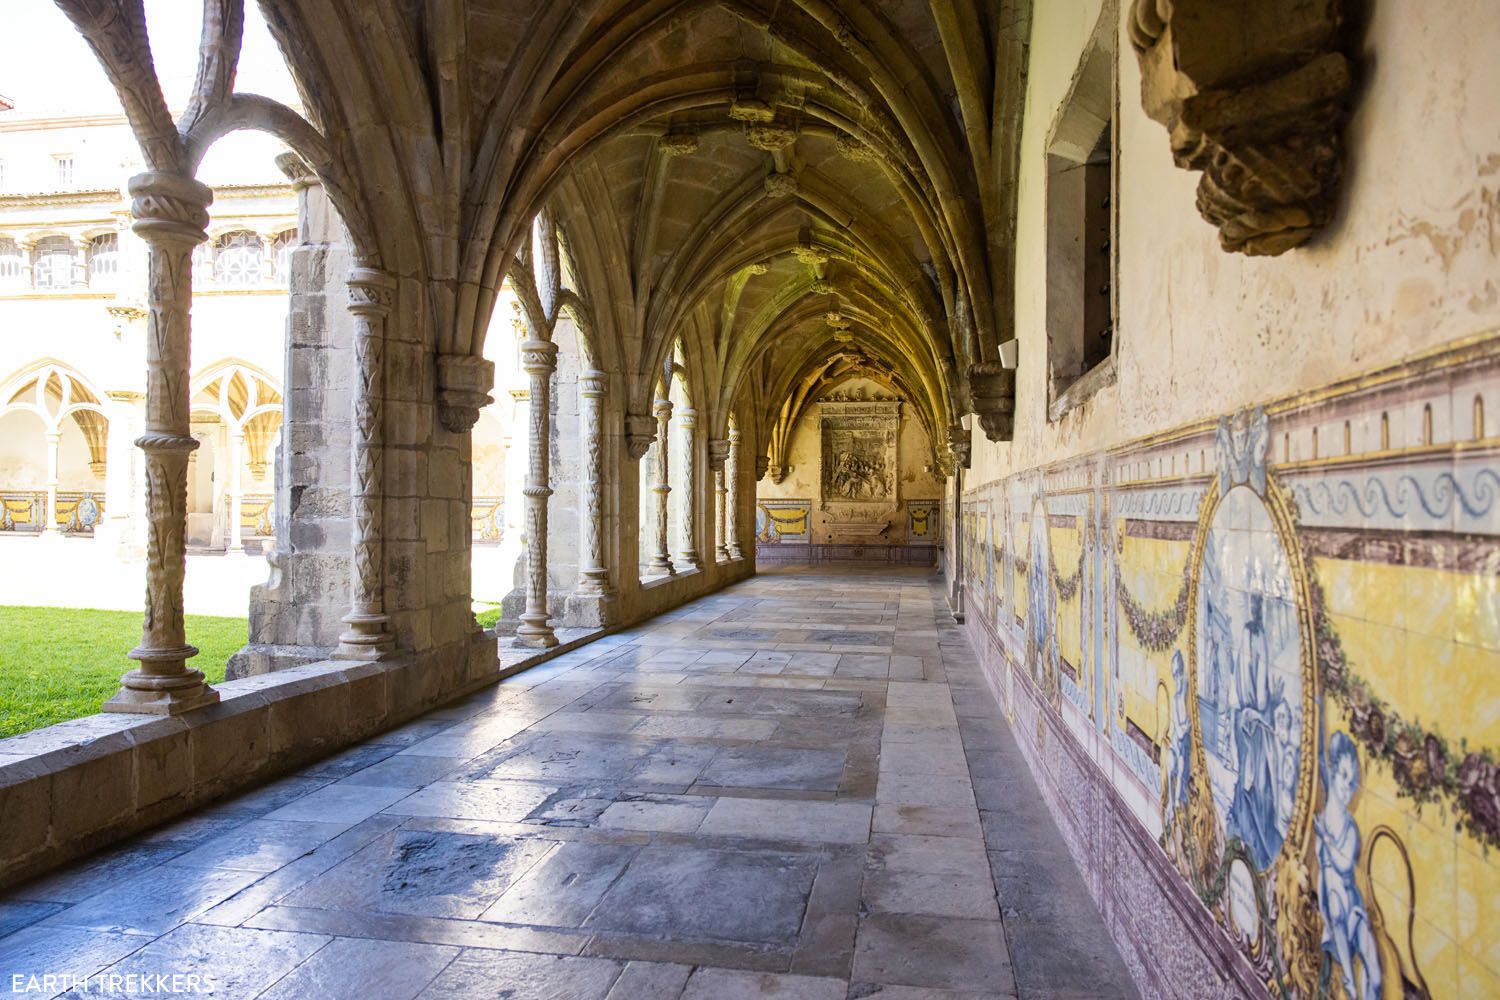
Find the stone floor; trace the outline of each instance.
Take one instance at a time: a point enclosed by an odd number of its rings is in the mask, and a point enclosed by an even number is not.
[[[1136,994],[961,635],[940,614],[942,596],[930,571],[825,567],[779,569],[573,652],[298,773],[69,867],[0,898],[0,970],[5,988],[45,984],[12,976],[126,974],[210,976],[218,998],[520,998],[1121,998]]]

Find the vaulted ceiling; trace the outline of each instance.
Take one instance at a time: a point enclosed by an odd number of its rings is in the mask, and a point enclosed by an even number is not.
[[[322,176],[366,262],[424,281],[435,349],[444,354],[479,354],[499,284],[514,271],[539,212],[550,212],[567,246],[602,364],[626,376],[628,412],[648,413],[657,370],[673,344],[681,340],[714,433],[722,433],[731,411],[769,435],[789,399],[850,358],[907,395],[940,441],[962,413],[975,412],[992,438],[1009,436],[1012,377],[999,364],[999,345],[1012,337],[1014,174],[1031,0],[259,0],[302,93],[309,129],[247,101],[200,132],[262,126],[286,137]],[[237,48],[233,0],[208,0],[205,51]],[[128,11],[136,0],[59,0],[82,26],[107,6]]]

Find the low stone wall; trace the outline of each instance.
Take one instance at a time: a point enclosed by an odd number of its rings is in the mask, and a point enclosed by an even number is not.
[[[494,638],[482,635],[464,644],[377,662],[323,661],[219,684],[221,703],[173,717],[114,714],[92,715],[0,741],[0,888],[18,883],[69,860],[257,782],[263,781],[395,726],[451,700],[496,682],[500,676]]]

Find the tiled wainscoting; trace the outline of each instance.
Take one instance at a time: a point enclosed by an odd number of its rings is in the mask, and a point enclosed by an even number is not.
[[[1500,337],[1464,342],[1405,363],[971,489],[962,510],[967,626],[1068,841],[1145,993],[1166,996],[1500,997],[1500,514]]]

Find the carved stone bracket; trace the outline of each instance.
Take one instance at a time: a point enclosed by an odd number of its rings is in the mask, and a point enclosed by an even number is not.
[[[627,414],[625,418],[625,436],[627,452],[632,460],[639,461],[645,457],[656,438],[657,428],[657,420],[653,415]]]
[[[1335,211],[1343,164],[1342,129],[1348,116],[1355,71],[1346,53],[1349,0],[1261,0],[1253,4],[1228,4],[1207,0],[1134,0],[1127,27],[1142,68],[1142,101],[1147,114],[1168,128],[1174,158],[1179,167],[1203,172],[1197,192],[1197,211],[1219,229],[1222,249],[1252,255],[1278,255],[1303,243],[1329,223]]]
[[[960,467],[966,469],[970,468],[972,450],[970,433],[961,423],[955,422],[949,426],[949,446],[955,463]]]
[[[987,437],[992,441],[1009,441],[1013,433],[1015,401],[1015,380],[1014,371],[1007,369],[999,362],[984,362],[970,366],[968,373],[969,397],[971,405]]]
[[[480,409],[494,401],[488,393],[494,384],[494,363],[483,358],[470,355],[440,354],[437,359],[437,395],[439,420],[446,429],[455,433],[467,432],[477,422]]]
[[[765,479],[769,470],[770,464],[769,456],[763,454],[755,456],[754,465],[755,480],[758,481]]]

